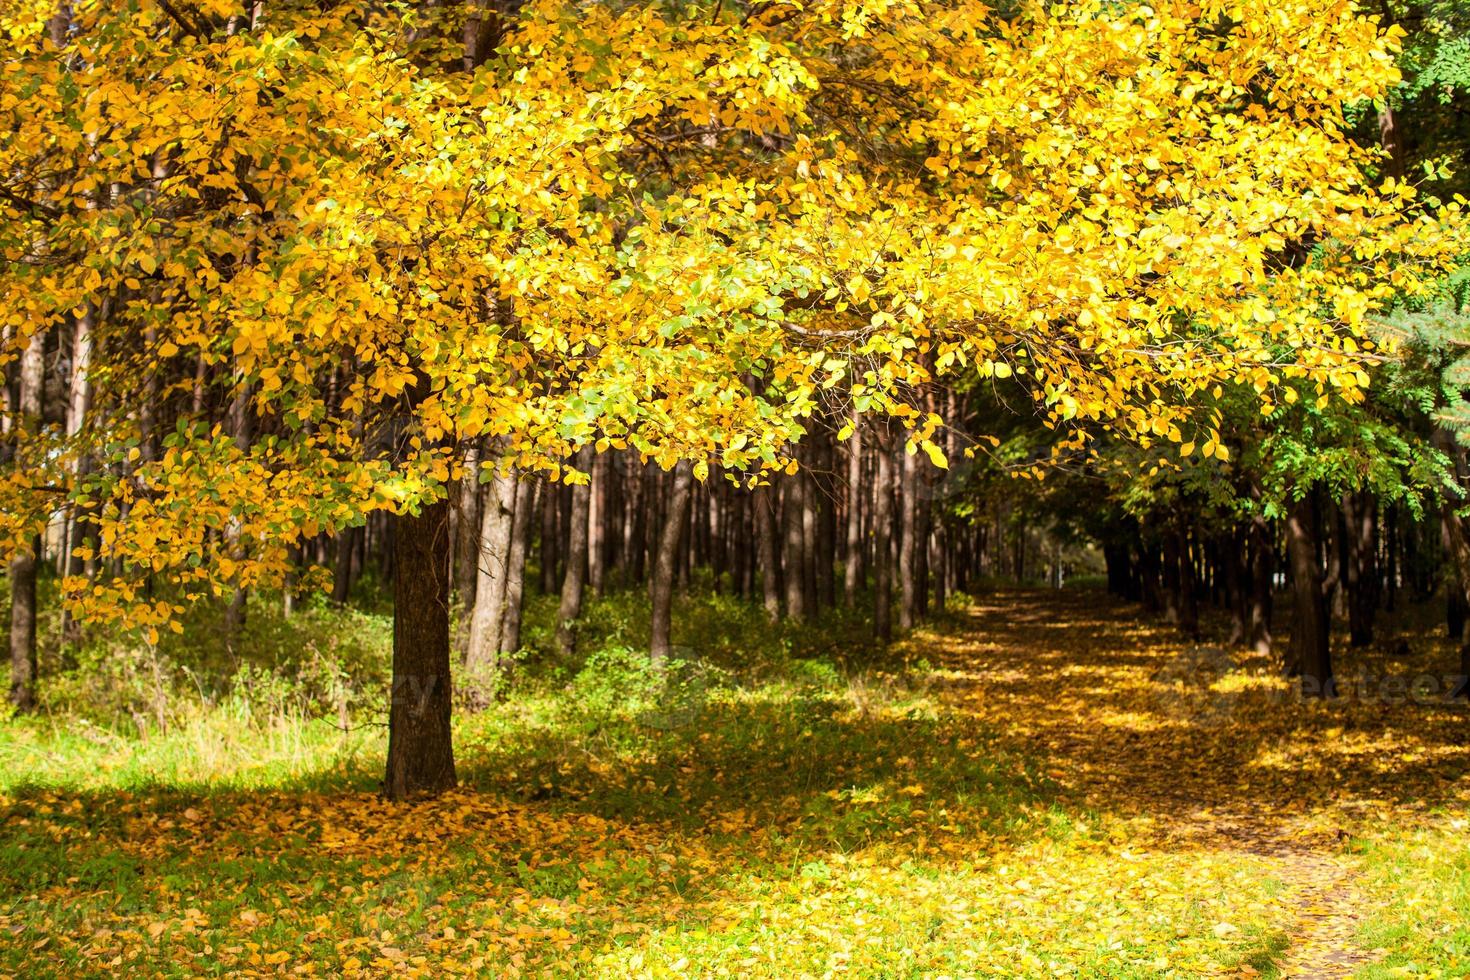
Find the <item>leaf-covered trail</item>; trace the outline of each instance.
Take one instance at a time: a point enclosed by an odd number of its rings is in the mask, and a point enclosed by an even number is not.
[[[1302,703],[1267,659],[1185,640],[1163,625],[1141,621],[1139,610],[1084,593],[1006,592],[975,603],[960,628],[916,643],[916,653],[939,665],[947,699],[1001,733],[1014,747],[1048,761],[1048,774],[1075,800],[1124,822],[1129,847],[1251,859],[1281,884],[1289,944],[1275,960],[1282,977],[1345,978],[1375,958],[1357,936],[1370,907],[1360,880],[1360,862],[1344,845],[1359,835],[1372,837],[1378,828],[1411,824],[1431,809],[1463,801],[1470,761],[1463,710],[1428,699],[1384,696],[1383,676],[1427,673],[1434,664],[1387,663],[1367,653],[1357,677],[1346,677],[1347,697],[1334,704]]]

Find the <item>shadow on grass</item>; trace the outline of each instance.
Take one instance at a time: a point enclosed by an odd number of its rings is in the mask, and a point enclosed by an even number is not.
[[[963,840],[975,854],[1058,829],[1067,819],[1051,806],[1050,786],[1031,766],[899,691],[839,696],[836,692],[721,688],[674,720],[613,712],[528,720],[509,705],[460,721],[461,789],[439,799],[393,807],[376,798],[375,774],[361,767],[290,779],[266,790],[158,786],[92,791],[20,786],[0,812],[0,926],[15,939],[0,965],[21,965],[27,945],[44,942],[65,975],[167,959],[185,973],[287,949],[324,965],[343,964],[357,941],[428,956],[469,922],[503,937],[496,956],[513,955],[514,941],[552,956],[576,929],[579,942],[608,943],[632,922],[645,929],[708,921],[716,912],[705,899],[750,883],[793,880],[822,856],[887,845],[940,861],[942,843]]]

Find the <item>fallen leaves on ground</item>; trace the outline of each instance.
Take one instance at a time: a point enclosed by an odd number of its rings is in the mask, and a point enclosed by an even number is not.
[[[438,799],[395,808],[378,800],[362,777],[345,776],[326,789],[204,790],[164,786],[132,793],[100,781],[16,789],[4,803],[0,969],[18,975],[234,975],[871,976],[1256,976],[1280,962],[1300,976],[1414,965],[1419,975],[1463,975],[1463,935],[1431,925],[1455,901],[1396,884],[1386,869],[1415,860],[1433,842],[1439,894],[1464,894],[1470,874],[1446,847],[1467,769],[1467,718],[1453,707],[1407,703],[1298,704],[1265,662],[1202,651],[1091,595],[1010,592],[974,603],[947,626],[912,638],[902,651],[929,667],[805,687],[776,684],[716,691],[680,725],[653,729],[604,721],[580,726],[521,702],[461,723],[465,788]],[[1404,928],[1390,936],[1373,917],[1395,907]]]

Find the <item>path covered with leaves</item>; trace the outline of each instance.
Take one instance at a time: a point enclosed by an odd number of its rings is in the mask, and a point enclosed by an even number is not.
[[[1398,839],[1410,828],[1463,832],[1470,785],[1470,712],[1443,699],[1445,669],[1455,661],[1447,646],[1420,635],[1417,656],[1391,658],[1379,650],[1353,652],[1343,679],[1344,697],[1328,704],[1299,700],[1273,660],[1205,643],[1185,643],[1156,624],[1139,624],[1134,610],[1100,605],[1093,596],[1010,593],[972,606],[961,630],[934,641],[950,694],[968,713],[1006,733],[1004,742],[1049,761],[1050,773],[1072,797],[1123,821],[1135,846],[1214,859],[1246,859],[1279,886],[1281,945],[1272,964],[1283,977],[1332,978],[1381,969],[1396,974],[1388,949],[1371,947],[1372,920],[1406,899],[1390,882],[1369,883],[1360,852],[1377,842]],[[1470,836],[1450,856],[1462,872],[1457,891],[1428,914],[1430,928],[1444,936],[1442,962],[1399,962],[1399,970],[1470,976],[1470,936],[1464,916],[1470,877]],[[1389,874],[1417,875],[1421,871],[1410,864],[1388,868]],[[1398,931],[1391,917],[1379,931]]]
[[[6,777],[0,850],[0,975],[151,975],[951,977],[1462,976],[1470,972],[1470,867],[1464,811],[1470,718],[1455,706],[1377,697],[1316,706],[1295,701],[1267,663],[1193,644],[1092,593],[1008,592],[980,599],[894,652],[908,664],[862,668],[801,661],[667,692],[592,671],[562,691],[520,696],[461,722],[458,738],[465,787],[436,801],[391,808],[372,792],[381,745],[370,731],[312,751],[295,771],[251,767],[203,785],[138,777],[120,758],[144,749],[107,742],[0,741]],[[1446,652],[1422,643],[1422,662],[1372,660],[1375,670],[1422,674]],[[239,732],[242,749],[258,735],[278,747],[291,733]]]

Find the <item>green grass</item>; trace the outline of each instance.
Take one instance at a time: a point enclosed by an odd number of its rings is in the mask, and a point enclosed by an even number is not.
[[[1408,976],[1470,977],[1470,821],[1464,811],[1428,815],[1420,826],[1405,828],[1370,842],[1360,842],[1378,911],[1363,930],[1363,944],[1385,952],[1381,961],[1361,974],[1368,979]]]
[[[387,653],[383,618],[320,608],[286,623],[259,605],[235,650],[165,646],[165,683],[145,689],[143,724],[115,707],[88,712],[69,702],[75,691],[55,683],[50,713],[0,724],[0,973],[46,976],[305,974],[634,976],[739,975],[782,978],[838,972],[867,977],[1080,975],[1098,977],[1195,976],[1236,963],[1267,963],[1279,942],[1271,884],[1250,860],[1137,847],[1123,824],[1060,799],[1042,760],[1019,756],[940,698],[926,665],[880,655],[862,641],[863,623],[837,613],[810,627],[770,627],[759,610],[703,590],[680,601],[681,654],[666,671],[653,669],[638,649],[647,607],[627,593],[590,604],[580,656],[564,661],[547,654],[548,603],[532,604],[525,655],[496,702],[455,722],[462,789],[435,801],[392,807],[375,796],[385,746],[372,692],[354,695],[343,714],[340,694],[314,680],[323,642],[353,651],[343,675],[375,678]]]

